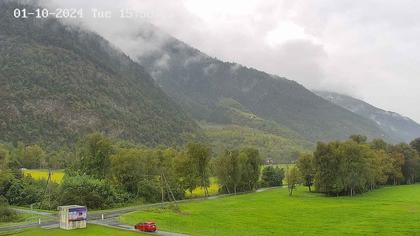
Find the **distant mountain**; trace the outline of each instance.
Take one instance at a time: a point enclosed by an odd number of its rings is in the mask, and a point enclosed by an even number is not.
[[[277,134],[287,138],[314,143],[321,140],[344,139],[353,134],[364,134],[370,137],[378,137],[389,138],[374,122],[327,101],[323,99],[296,82],[234,63],[223,62],[209,56],[170,36],[166,35],[154,27],[149,25],[141,28],[137,34],[125,36],[126,40],[116,40],[117,45],[127,52],[148,70],[165,92],[175,100],[197,120],[219,124],[232,125],[248,125],[239,122],[232,117],[232,109],[237,113],[247,114],[249,119],[258,118],[262,119],[260,128],[264,129],[265,122],[275,124],[277,131],[282,130]],[[133,46],[136,41],[139,48],[153,48],[146,53],[137,53]],[[127,41],[131,39],[130,44],[123,44]],[[271,129],[265,129],[265,132],[270,133]],[[157,46],[156,42],[160,42]]]
[[[373,106],[363,101],[349,96],[336,93],[332,92],[320,91],[316,91],[316,95],[317,94],[327,100],[359,115],[369,119],[373,121],[390,136],[397,140],[408,142],[412,141],[416,138],[420,137],[420,125],[414,121],[397,113],[383,110],[379,108]]]
[[[164,93],[144,69],[97,34],[63,24],[54,19],[43,20],[31,18],[25,19],[15,19],[11,13],[16,8],[33,8],[33,6],[26,6],[0,1],[0,140],[14,142],[18,141],[54,144],[75,142],[80,135],[95,131],[103,132],[107,135],[150,145],[181,143],[198,132],[199,127],[187,114]]]

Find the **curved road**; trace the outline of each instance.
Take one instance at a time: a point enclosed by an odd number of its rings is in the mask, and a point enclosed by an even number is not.
[[[121,224],[118,220],[118,217],[124,214],[136,211],[143,210],[154,207],[160,206],[164,206],[172,203],[173,202],[166,202],[162,203],[147,204],[138,206],[114,209],[110,210],[98,211],[88,214],[88,221],[89,223],[118,229],[134,231],[133,226]],[[6,226],[0,227],[0,232],[11,231],[17,231],[35,227],[50,228],[58,228],[58,217],[56,213],[51,213],[19,208],[13,208],[19,212],[32,214],[39,215],[43,217],[49,217],[50,219],[41,220],[41,224],[37,223],[30,223]],[[188,199],[177,201],[177,203],[191,202],[196,201],[210,200],[225,197],[232,196],[235,194],[222,194],[224,195],[219,195],[207,197],[191,199]],[[186,236],[186,234],[172,233],[171,232],[157,231],[154,235],[171,236]],[[280,187],[272,187],[270,188],[262,188],[257,190],[256,192],[261,192]],[[250,193],[239,193],[236,195],[248,194]]]

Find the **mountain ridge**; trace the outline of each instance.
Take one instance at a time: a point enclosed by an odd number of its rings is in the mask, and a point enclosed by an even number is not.
[[[135,34],[121,37],[127,37],[130,42],[125,45],[117,42],[126,42],[122,40],[116,40],[118,46],[125,51],[136,51],[133,46],[137,40],[139,47],[154,48],[147,53],[139,55],[133,53],[129,55],[139,63],[144,66],[166,93],[192,114],[195,119],[218,123],[222,120],[229,121],[229,117],[219,104],[221,99],[228,98],[237,102],[256,115],[265,119],[274,121],[280,126],[313,143],[320,140],[345,139],[350,135],[356,133],[364,133],[371,138],[378,137],[392,140],[373,122],[325,100],[296,82],[285,78],[273,75],[234,63],[221,61],[209,56],[173,37],[166,35],[151,25],[145,25]],[[213,120],[213,113],[217,113],[218,120]],[[160,41],[159,46],[154,43]],[[131,49],[125,46],[130,45]]]
[[[403,116],[395,112],[383,110],[383,109],[376,107],[362,100],[346,95],[334,92],[324,91],[313,91],[317,94],[325,99],[343,107],[343,108],[372,120],[373,121],[391,136],[400,137],[398,138],[406,142],[410,142],[416,138],[420,137],[420,124],[413,120],[408,117]]]

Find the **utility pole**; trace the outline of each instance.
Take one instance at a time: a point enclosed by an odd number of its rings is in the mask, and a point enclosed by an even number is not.
[[[166,184],[168,190],[170,194],[170,195],[172,198],[174,202],[176,207],[178,207],[177,202],[171,189],[169,183],[168,183],[166,178],[164,174],[162,173],[163,178]]]
[[[45,198],[46,193],[47,195],[47,190],[48,192],[48,207],[52,207],[50,205],[51,200],[50,202],[50,195],[51,195],[49,191],[48,190],[50,189],[48,189],[49,183],[51,180],[52,173],[50,167],[48,170],[48,176],[46,185],[43,195],[43,197],[40,204],[40,207],[41,209]]]

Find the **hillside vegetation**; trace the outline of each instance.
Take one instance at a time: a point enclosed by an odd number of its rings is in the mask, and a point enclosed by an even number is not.
[[[296,155],[300,152],[306,151],[304,148],[290,140],[282,137],[255,129],[233,125],[219,126],[214,126],[208,125],[204,127],[205,133],[211,143],[215,148],[215,153],[220,153],[226,149],[250,147],[257,149],[260,151],[262,157],[282,163],[289,162],[296,159]]]
[[[181,109],[164,94],[145,70],[99,36],[74,26],[65,25],[54,19],[41,20],[33,18],[25,19],[15,19],[11,13],[17,7],[32,9],[34,6],[24,6],[13,3],[6,3],[2,1],[0,7],[0,140],[10,142],[41,143],[54,144],[73,143],[82,135],[95,131],[103,132],[110,136],[150,145],[182,143],[197,132],[198,127]]]
[[[397,113],[383,110],[379,108],[373,106],[361,100],[345,95],[332,92],[322,91],[316,91],[316,94],[331,102],[340,106],[357,114],[373,121],[386,132],[389,136],[393,137],[397,140],[401,141],[408,142],[420,136],[420,125],[411,119],[403,116]]]
[[[228,99],[234,102],[238,110],[255,115],[268,122],[275,122],[279,127],[289,132],[284,132],[281,136],[288,139],[298,137],[301,142],[315,142],[321,140],[344,139],[353,134],[364,134],[372,138],[388,138],[380,128],[373,122],[325,100],[305,88],[296,82],[237,64],[222,61],[210,57],[205,54],[149,25],[144,25],[137,34],[127,35],[116,35],[124,40],[116,40],[117,45],[128,53],[147,69],[166,93],[170,96],[197,120],[220,124],[231,124],[234,119],[230,110],[225,107],[224,100]],[[139,48],[153,48],[150,52],[139,55],[132,49],[136,42]],[[117,44],[129,41],[133,43],[129,45]],[[245,126],[249,124],[239,124]]]

